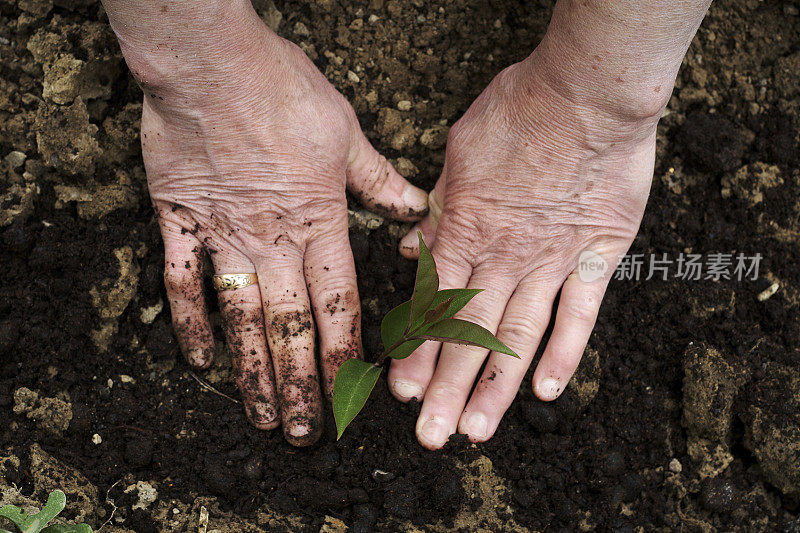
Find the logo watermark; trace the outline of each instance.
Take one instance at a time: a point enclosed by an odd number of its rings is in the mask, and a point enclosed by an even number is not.
[[[612,277],[616,280],[635,281],[657,279],[664,280],[675,279],[695,281],[703,280],[722,281],[720,280],[753,281],[757,279],[762,256],[759,252],[753,255],[726,253],[693,254],[681,253],[671,258],[665,252],[661,254],[626,254],[620,258]],[[592,282],[605,276],[609,268],[609,262],[599,254],[590,250],[585,250],[580,255],[576,270],[581,281]]]
[[[609,266],[606,260],[598,254],[590,250],[585,250],[580,255],[577,270],[578,275],[580,280],[587,283],[592,282],[603,277],[608,270]]]

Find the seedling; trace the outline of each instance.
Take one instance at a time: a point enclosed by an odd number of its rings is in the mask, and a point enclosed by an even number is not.
[[[33,516],[29,516],[17,506],[7,505],[0,508],[0,533],[92,533],[91,526],[84,524],[74,525],[62,523],[47,525],[66,507],[66,497],[63,491],[55,490],[49,494],[47,502],[42,510]]]
[[[439,290],[439,279],[433,257],[423,241],[421,233],[418,233],[420,254],[412,299],[401,304],[388,312],[381,323],[381,333],[384,350],[374,363],[351,359],[342,364],[335,377],[333,396],[333,408],[337,429],[337,440],[341,437],[345,429],[364,406],[382,371],[382,364],[387,358],[400,359],[408,357],[427,340],[476,346],[503,353],[519,358],[513,351],[502,343],[488,330],[469,321],[453,318],[455,314],[484,289],[451,289]]]

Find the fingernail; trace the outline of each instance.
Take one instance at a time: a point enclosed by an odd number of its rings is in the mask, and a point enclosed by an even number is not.
[[[253,403],[252,412],[253,423],[260,425],[266,425],[274,422],[277,418],[277,413],[271,404],[260,402]]]
[[[420,440],[424,441],[424,443],[432,447],[439,448],[443,446],[450,436],[450,432],[447,428],[443,419],[436,417],[431,417],[423,424],[420,430]]]
[[[402,194],[402,200],[407,207],[412,210],[421,212],[427,209],[428,194],[425,191],[407,183]]]
[[[559,380],[554,378],[545,378],[540,381],[536,388],[537,396],[541,399],[547,401],[555,400],[561,391],[561,384]]]
[[[417,399],[421,398],[423,391],[422,386],[417,383],[403,379],[395,379],[392,383],[392,388],[395,394],[405,399],[417,398]]]
[[[464,426],[464,430],[469,437],[482,439],[486,437],[488,433],[488,418],[482,413],[476,412],[469,415]]]
[[[200,348],[193,348],[188,351],[187,358],[190,364],[196,367],[202,367],[206,365],[208,361],[204,349]]]
[[[311,430],[309,426],[302,424],[294,425],[289,427],[288,432],[291,436],[298,439],[307,436]]]

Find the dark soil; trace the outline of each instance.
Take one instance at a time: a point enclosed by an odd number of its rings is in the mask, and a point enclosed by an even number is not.
[[[710,530],[797,530],[800,502],[798,412],[800,399],[800,172],[797,167],[800,132],[800,20],[796,3],[726,0],[715,3],[690,49],[659,134],[658,158],[649,206],[631,253],[677,255],[685,252],[762,254],[758,280],[620,281],[611,284],[590,343],[598,366],[583,365],[583,383],[600,383],[595,395],[572,386],[562,398],[548,406],[533,398],[528,378],[492,441],[476,446],[455,436],[442,452],[429,452],[419,447],[413,432],[418,406],[394,402],[382,380],[364,412],[337,443],[330,413],[320,443],[306,450],[288,446],[281,431],[261,432],[247,425],[240,405],[203,389],[180,358],[166,307],[148,324],[141,311],[166,300],[162,285],[163,249],[147,196],[138,142],[139,90],[128,73],[96,0],[0,1],[0,214],[21,207],[0,221],[0,358],[0,454],[20,457],[21,464],[0,477],[39,499],[29,456],[32,442],[85,475],[103,496],[121,478],[157,482],[159,500],[192,502],[197,496],[216,495],[221,509],[249,519],[265,504],[279,515],[297,515],[306,530],[317,531],[329,515],[358,531],[404,529],[407,525],[453,527],[460,513],[477,511],[484,502],[462,488],[463,466],[484,455],[509,489],[493,512],[505,529],[515,524],[535,530]],[[528,54],[545,31],[552,2],[522,3],[506,0],[458,0],[454,2],[290,0],[276,4],[283,17],[278,32],[298,43],[353,104],[371,141],[420,187],[432,188],[443,162],[445,133],[498,71]],[[380,317],[411,294],[415,265],[397,254],[397,228],[385,224],[372,231],[357,227],[350,230],[364,312],[365,353],[378,353]],[[710,392],[709,421],[687,420],[684,376],[690,344],[715,351],[707,370],[714,377],[721,364],[732,377]],[[13,407],[20,386],[70,401],[73,419],[60,436]],[[167,530],[163,516],[131,508],[137,500],[117,485],[111,491],[124,527],[137,531]],[[64,57],[79,60],[73,87],[58,93],[51,77]],[[701,441],[729,451],[731,459],[722,469],[702,470],[709,457],[694,452]],[[95,304],[90,289],[106,287],[118,279],[125,298]],[[226,369],[218,368],[214,387],[234,399],[239,395]],[[89,199],[68,200],[65,186],[90,192]],[[756,296],[778,280],[781,288],[765,301]],[[212,319],[217,340],[224,338],[217,314]],[[126,266],[113,252],[129,246]],[[411,110],[398,111],[397,102],[410,100]],[[362,82],[348,81],[347,70],[356,71]],[[24,152],[24,163],[6,154]],[[267,16],[267,1],[254,3]]]

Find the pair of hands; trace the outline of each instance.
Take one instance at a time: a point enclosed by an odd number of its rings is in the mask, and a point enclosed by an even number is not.
[[[603,294],[619,257],[626,252],[639,226],[652,176],[657,115],[620,116],[570,98],[537,53],[501,72],[450,130],[444,170],[430,198],[400,176],[364,137],[352,108],[296,46],[276,36],[259,21],[249,19],[242,49],[226,58],[223,53],[191,76],[176,79],[125,55],[145,94],[142,122],[142,145],[150,191],[165,242],[165,280],[175,329],[182,351],[191,365],[204,369],[212,363],[215,349],[203,294],[201,255],[208,251],[217,274],[257,272],[259,285],[218,294],[227,342],[248,417],[257,428],[271,429],[281,425],[288,442],[300,446],[316,442],[322,431],[323,394],[330,398],[335,373],[346,358],[361,357],[360,304],[348,234],[345,189],[357,196],[367,207],[399,220],[420,221],[399,246],[404,257],[417,257],[416,232],[421,231],[436,260],[442,288],[486,288],[458,316],[483,325],[521,356],[520,360],[474,347],[426,343],[408,359],[392,362],[388,383],[397,399],[424,401],[416,429],[420,443],[427,448],[439,449],[456,430],[479,442],[491,437],[516,394],[550,319],[552,305],[560,293],[553,332],[533,377],[533,392],[543,400],[557,399],[578,364],[593,327]],[[574,271],[584,249],[600,254],[610,265],[604,277],[583,283]],[[319,371],[315,359],[315,327],[319,332]]]

